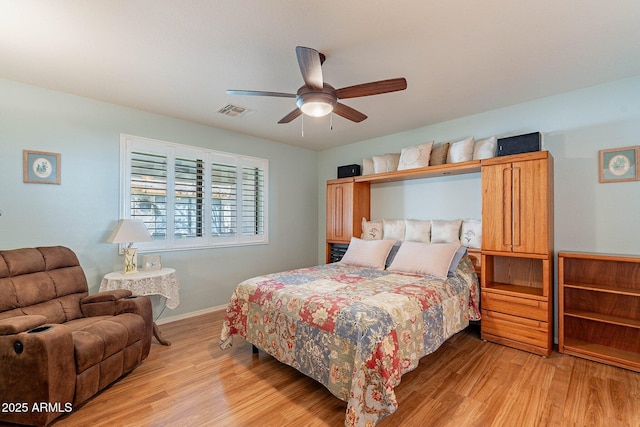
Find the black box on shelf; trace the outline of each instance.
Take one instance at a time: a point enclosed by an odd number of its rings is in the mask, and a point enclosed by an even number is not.
[[[361,174],[361,169],[360,165],[356,164],[351,164],[353,165],[349,165],[339,166],[337,169],[337,174],[338,178],[342,178],[358,176]]]
[[[540,132],[536,132],[532,133],[526,134],[503,138],[498,138],[497,143],[496,156],[504,156],[508,155],[539,151],[543,148],[541,147],[542,141],[542,136]]]

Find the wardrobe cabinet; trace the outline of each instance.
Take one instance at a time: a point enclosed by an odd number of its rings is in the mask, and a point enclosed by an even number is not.
[[[481,286],[482,314],[481,331],[482,339],[547,356],[551,353],[552,340],[553,226],[553,157],[546,151],[542,151],[482,160],[482,265]]]
[[[558,271],[559,323],[558,328],[560,352],[640,372],[640,257],[636,256],[570,252],[559,252],[558,257]]]
[[[504,252],[539,254],[545,255],[550,252],[552,235],[551,188],[553,181],[550,173],[553,167],[552,158],[547,151],[497,158],[483,161],[482,168],[483,249]]]
[[[335,259],[336,254],[343,253],[343,249],[350,241],[352,236],[360,238],[362,231],[362,218],[370,219],[370,182],[356,182],[353,177],[327,181],[326,228],[326,258],[328,263]]]

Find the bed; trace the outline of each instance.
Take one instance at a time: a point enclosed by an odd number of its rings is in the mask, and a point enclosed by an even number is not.
[[[416,368],[421,357],[433,352],[450,337],[468,326],[469,321],[480,319],[478,279],[472,263],[463,248],[447,248],[447,254],[439,261],[438,274],[424,268],[424,248],[433,251],[442,249],[437,245],[425,245],[418,260],[410,269],[400,265],[399,260],[407,260],[402,251],[412,242],[404,242],[390,264],[387,258],[389,249],[380,261],[372,262],[365,256],[352,261],[348,252],[356,246],[353,239],[342,262],[297,269],[253,278],[239,284],[229,301],[219,344],[224,349],[232,345],[233,336],[238,335],[282,362],[293,367],[322,384],[334,395],[347,403],[345,426],[372,426],[398,408],[394,390],[403,374]]]

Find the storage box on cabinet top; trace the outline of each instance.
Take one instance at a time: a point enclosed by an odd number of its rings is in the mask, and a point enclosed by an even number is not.
[[[361,175],[361,169],[360,165],[356,164],[351,164],[353,165],[349,165],[339,166],[337,169],[337,177],[340,178],[352,177]]]
[[[542,136],[540,132],[536,132],[532,133],[526,134],[503,138],[499,138],[497,142],[496,156],[502,156],[539,151],[542,149]]]

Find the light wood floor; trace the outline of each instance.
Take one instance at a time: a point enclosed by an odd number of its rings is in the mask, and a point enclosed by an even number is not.
[[[291,426],[343,426],[346,404],[333,396],[322,386],[262,352],[253,356],[249,344],[236,337],[234,347],[224,351],[217,346],[223,316],[221,311],[161,326],[164,337],[174,343],[169,347],[153,344],[149,358],[130,374],[69,415],[54,423],[55,427],[78,426]],[[396,390],[399,406],[397,412],[378,423],[379,427],[414,426],[518,426],[604,426],[640,426],[640,374],[554,352],[549,359],[479,340],[479,328],[472,326],[449,340],[437,352],[422,359],[417,369],[405,375]]]

